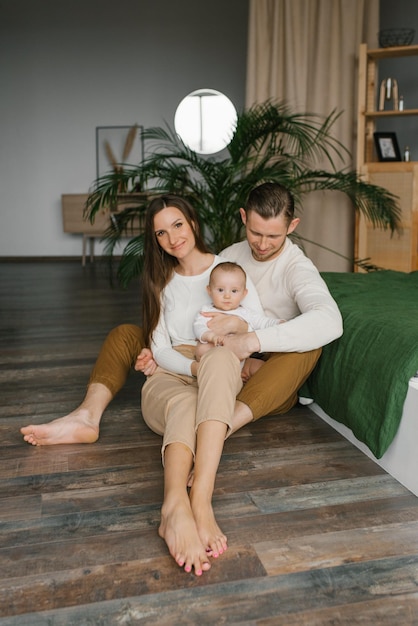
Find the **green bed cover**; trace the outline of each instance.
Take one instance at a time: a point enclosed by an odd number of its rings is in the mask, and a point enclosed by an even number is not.
[[[358,439],[366,444],[377,458],[381,458],[396,434],[401,418],[409,380],[418,371],[418,271],[407,273],[385,270],[365,274],[323,272],[323,276],[342,313],[344,324],[344,332],[341,338],[324,347],[318,364],[299,394],[312,398],[332,418],[350,428]]]

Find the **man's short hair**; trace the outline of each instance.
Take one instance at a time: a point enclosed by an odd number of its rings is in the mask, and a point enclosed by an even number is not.
[[[290,191],[279,183],[271,182],[266,182],[254,188],[249,195],[244,209],[246,213],[253,211],[265,219],[283,216],[288,225],[294,218],[294,199]]]

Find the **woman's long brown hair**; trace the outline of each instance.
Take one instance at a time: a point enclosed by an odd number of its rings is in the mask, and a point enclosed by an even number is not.
[[[209,250],[203,239],[196,211],[188,201],[178,196],[167,194],[153,199],[149,205],[146,213],[144,237],[144,262],[142,278],[142,308],[143,330],[145,345],[150,347],[152,334],[158,323],[161,312],[161,293],[170,280],[178,263],[177,259],[164,251],[159,244],[155,233],[154,220],[155,215],[165,208],[172,207],[179,209],[194,232],[196,249],[206,254]]]

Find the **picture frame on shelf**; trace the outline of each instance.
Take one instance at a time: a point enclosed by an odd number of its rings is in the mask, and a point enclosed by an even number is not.
[[[395,132],[374,132],[374,138],[377,155],[380,162],[387,162],[400,161],[402,160],[397,137]]]
[[[144,155],[143,126],[136,124],[130,126],[100,126],[96,127],[96,177],[98,178],[113,171],[122,170],[124,165],[137,165],[143,161]]]

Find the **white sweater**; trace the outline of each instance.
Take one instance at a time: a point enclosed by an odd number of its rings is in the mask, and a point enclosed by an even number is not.
[[[260,343],[260,352],[303,352],[321,347],[341,336],[343,330],[341,314],[325,283],[314,264],[308,259],[299,247],[287,238],[283,250],[278,257],[270,261],[259,262],[254,259],[247,241],[234,244],[222,252],[222,256],[241,265],[255,285],[266,315],[270,317],[287,320],[286,323],[255,331]]]
[[[210,305],[211,301],[206,289],[211,271],[215,265],[227,260],[220,256],[215,256],[212,265],[202,274],[195,276],[183,276],[176,273],[162,292],[161,303],[161,313],[159,322],[153,333],[151,347],[155,361],[163,368],[178,374],[191,375],[191,365],[193,361],[180,354],[172,347],[183,344],[196,345],[196,339],[193,329],[193,323],[197,313],[201,310],[203,305]],[[252,281],[248,277],[247,282],[248,293],[242,304],[260,315],[264,314],[257,292]]]

